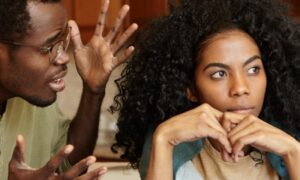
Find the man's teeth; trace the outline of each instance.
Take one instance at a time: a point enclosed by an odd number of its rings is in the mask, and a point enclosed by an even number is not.
[[[62,80],[61,79],[57,79],[53,82],[58,83]]]

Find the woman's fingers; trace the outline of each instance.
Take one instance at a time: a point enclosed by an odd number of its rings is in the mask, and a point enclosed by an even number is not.
[[[220,122],[222,126],[228,133],[232,131],[236,126],[238,124],[247,116],[245,115],[239,114],[228,112],[224,112],[221,117]]]
[[[228,140],[227,136],[220,132],[212,128],[208,127],[207,126],[206,133],[206,137],[209,137],[218,141],[228,153],[231,153],[232,151],[231,145],[229,141]],[[220,150],[222,149],[221,147]]]

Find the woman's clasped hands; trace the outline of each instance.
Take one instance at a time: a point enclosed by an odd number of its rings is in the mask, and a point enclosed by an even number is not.
[[[166,144],[169,148],[173,149],[174,146],[182,142],[188,142],[207,137],[214,148],[218,150],[224,161],[238,162],[239,158],[245,156],[250,148],[253,147],[264,152],[271,152],[283,157],[291,154],[300,144],[292,137],[281,130],[273,126],[253,115],[249,114],[244,114],[229,112],[220,112],[208,104],[203,104],[191,110],[173,117],[158,126],[154,135],[154,141]]]

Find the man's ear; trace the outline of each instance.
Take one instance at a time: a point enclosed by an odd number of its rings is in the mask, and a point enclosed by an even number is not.
[[[7,45],[3,43],[0,42],[0,63],[2,66],[4,62],[9,61],[9,50]]]
[[[186,92],[188,100],[192,101],[190,102],[196,102],[194,103],[198,102],[198,100],[195,94],[195,92],[194,88],[188,87],[187,90],[187,92]]]

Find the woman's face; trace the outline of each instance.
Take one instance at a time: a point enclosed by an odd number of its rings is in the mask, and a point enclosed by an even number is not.
[[[217,34],[208,40],[198,55],[198,65],[195,72],[195,89],[191,91],[192,93],[192,98],[197,100],[200,103],[206,103],[223,112],[227,111],[244,114],[251,114],[257,116],[260,114],[263,104],[266,87],[266,76],[260,52],[254,40],[247,34],[239,30],[232,30]]]

